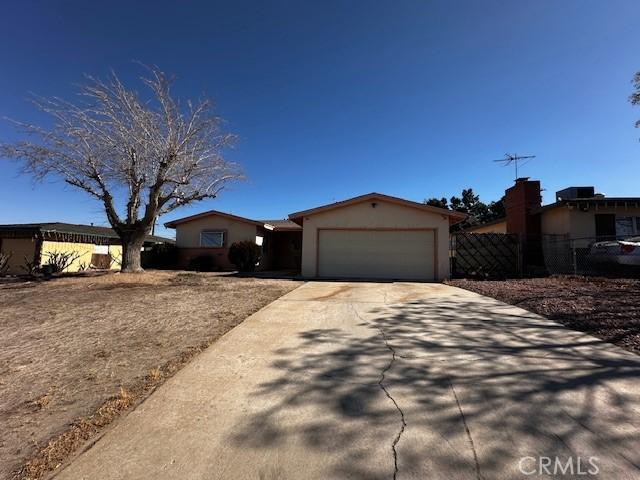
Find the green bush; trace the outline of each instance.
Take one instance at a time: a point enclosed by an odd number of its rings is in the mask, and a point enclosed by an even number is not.
[[[252,241],[240,241],[232,244],[229,249],[228,256],[229,261],[237,267],[240,272],[250,272],[254,271],[260,259],[261,253],[261,247],[257,245]]]

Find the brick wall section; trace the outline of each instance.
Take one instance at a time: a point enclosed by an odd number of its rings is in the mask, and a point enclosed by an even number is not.
[[[507,233],[513,233],[525,235],[536,235],[540,234],[540,219],[539,215],[531,215],[531,210],[541,207],[540,182],[526,179],[517,179],[515,185],[506,190],[505,204],[507,223]]]
[[[214,261],[214,265],[221,270],[234,270],[237,268],[231,264],[228,259],[228,248],[180,248],[178,251],[178,256],[179,268],[188,268],[191,260],[192,259],[203,255],[212,257]]]

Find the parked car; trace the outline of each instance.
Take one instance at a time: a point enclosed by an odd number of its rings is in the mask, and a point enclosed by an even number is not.
[[[633,237],[623,240],[602,241],[594,243],[590,248],[589,257],[594,262],[605,264],[614,264],[640,267],[640,237]]]

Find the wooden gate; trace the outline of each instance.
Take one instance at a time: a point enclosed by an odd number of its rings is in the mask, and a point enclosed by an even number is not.
[[[518,277],[522,274],[520,241],[518,234],[480,233],[456,233],[451,235],[450,257],[451,265],[451,276],[457,278],[509,278]]]

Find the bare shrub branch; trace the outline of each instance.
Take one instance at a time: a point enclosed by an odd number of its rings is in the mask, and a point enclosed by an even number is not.
[[[0,252],[0,276],[3,276],[7,271],[9,267],[9,262],[12,256],[12,252],[8,253]]]
[[[52,251],[44,254],[47,258],[47,262],[44,264],[50,266],[51,270],[51,273],[59,273],[63,272],[69,268],[73,263],[81,257],[79,253],[74,251],[72,252],[62,252]]]
[[[632,82],[634,86],[635,91],[630,95],[629,100],[631,104],[635,106],[640,105],[640,70],[634,76]],[[635,127],[640,128],[640,119],[635,123]]]

